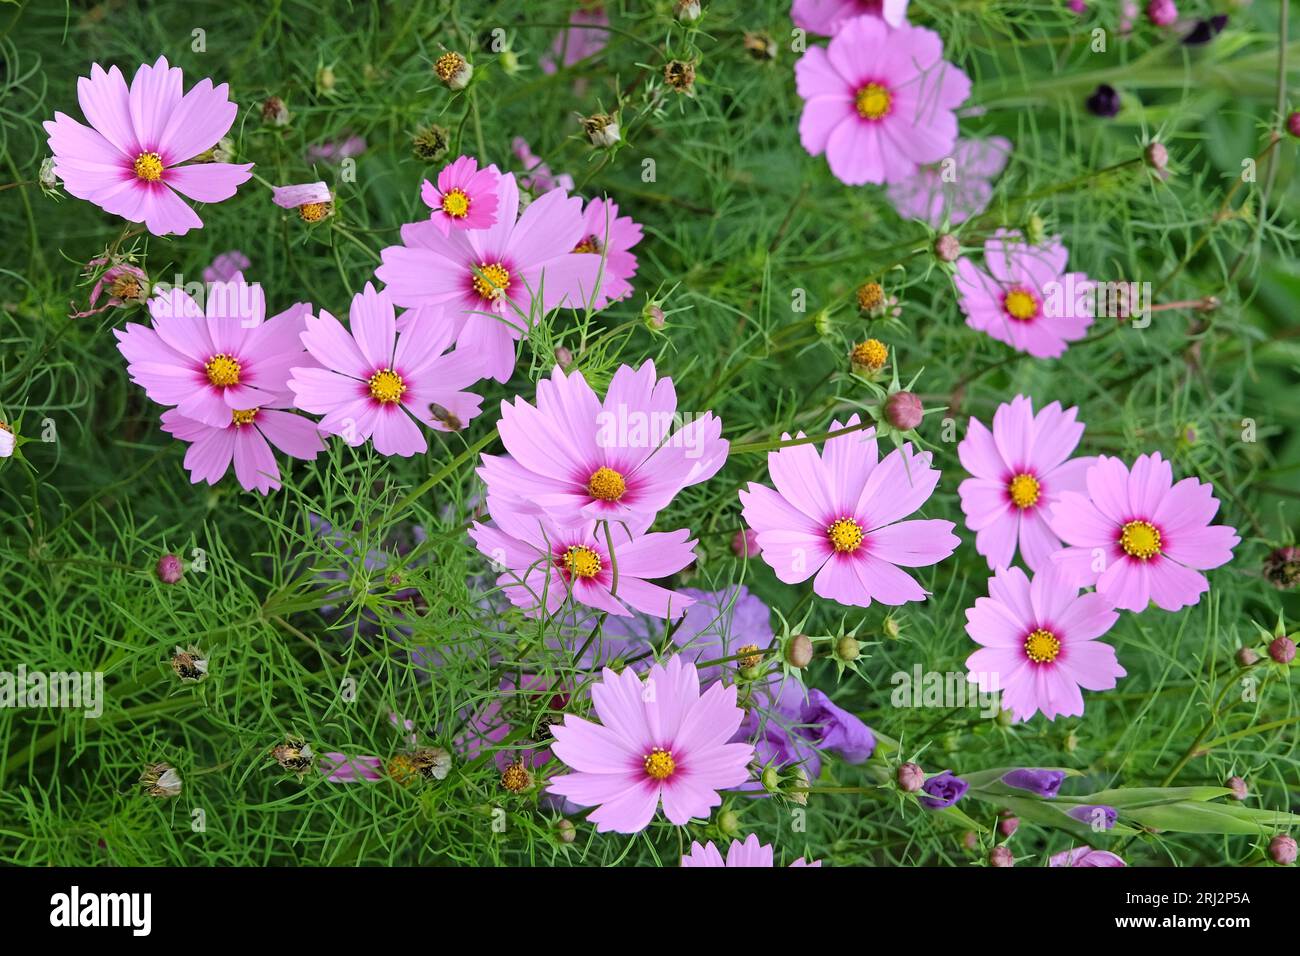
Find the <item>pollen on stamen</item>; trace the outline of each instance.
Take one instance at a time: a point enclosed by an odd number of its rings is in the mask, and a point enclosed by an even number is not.
[[[226,353],[221,353],[210,358],[205,364],[205,370],[209,381],[213,386],[224,387],[239,385],[240,379],[241,365],[236,359]]]
[[[836,552],[845,553],[852,553],[860,547],[864,539],[864,532],[862,526],[854,519],[845,517],[838,519],[827,528],[827,534]]]
[[[467,216],[470,206],[470,198],[461,188],[453,188],[442,197],[442,211],[452,218],[461,219]]]
[[[240,410],[236,409],[231,411],[232,423],[235,427],[240,427],[252,423],[255,419],[259,410],[255,407],[254,409]]]
[[[509,271],[500,263],[489,264],[481,263],[477,272],[471,272],[473,277],[472,282],[474,291],[482,298],[486,300],[495,300],[505,295],[509,288],[511,280]]]
[[[563,556],[563,565],[570,575],[577,578],[587,580],[594,578],[602,571],[602,562],[599,554],[591,548],[585,546],[575,545],[568,547]]]
[[[1008,492],[1012,502],[1016,507],[1023,510],[1031,507],[1036,504],[1040,496],[1040,484],[1036,477],[1026,472],[1013,477],[1008,485]]]
[[[1036,318],[1039,312],[1039,303],[1034,293],[1022,288],[1014,288],[1005,295],[1003,303],[1005,310],[1009,317],[1019,321],[1028,321]]]
[[[676,763],[671,753],[663,748],[655,747],[644,759],[644,765],[647,775],[656,780],[664,780],[671,776],[676,770]]]
[[[1025,653],[1030,660],[1036,663],[1049,663],[1055,660],[1059,654],[1061,646],[1060,642],[1051,631],[1041,628],[1037,628],[1027,636],[1024,645]]]
[[[368,382],[371,397],[383,404],[390,404],[399,402],[407,387],[401,377],[391,369],[384,369],[374,372]]]
[[[626,492],[626,483],[622,474],[617,471],[606,466],[601,466],[590,477],[587,484],[588,493],[594,498],[610,502],[618,502]]]
[[[892,107],[892,95],[886,87],[878,83],[872,82],[866,84],[858,93],[856,99],[856,107],[859,114],[862,118],[870,120],[879,120],[888,114]]]
[[[1127,522],[1121,529],[1120,544],[1126,554],[1139,560],[1146,561],[1160,553],[1162,543],[1161,532],[1149,522],[1141,520]]]
[[[164,167],[161,157],[157,152],[145,152],[138,155],[133,164],[134,173],[138,178],[147,182],[155,182],[161,179]]]
[[[597,237],[593,234],[587,236],[574,247],[572,253],[580,253],[599,254],[602,252],[601,245]]]

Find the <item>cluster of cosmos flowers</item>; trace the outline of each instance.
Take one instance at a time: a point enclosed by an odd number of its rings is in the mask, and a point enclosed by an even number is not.
[[[546,796],[565,807],[588,808],[598,830],[636,834],[659,814],[676,826],[710,815],[727,789],[756,789],[767,770],[815,782],[824,752],[860,763],[876,748],[872,730],[776,662],[769,608],[742,586],[706,593],[662,584],[697,558],[691,529],[658,527],[661,513],[686,489],[713,479],[729,457],[721,421],[714,414],[682,415],[673,382],[648,361],[619,367],[600,392],[580,372],[556,366],[531,396],[502,401],[496,424],[503,453],[481,455],[482,513],[468,531],[506,600],[529,616],[569,617],[574,632],[600,615],[604,637],[583,659],[601,678],[589,687],[592,719],[569,714],[530,731],[531,750],[497,755],[517,783],[554,758],[567,769],[546,780]],[[164,286],[146,294],[150,322],[114,331],[130,377],[161,408],[161,428],[189,446],[183,462],[195,482],[216,483],[232,469],[242,487],[265,494],[282,485],[276,454],[313,459],[332,437],[403,458],[428,452],[427,431],[459,431],[484,410],[475,383],[512,377],[518,343],[542,316],[560,308],[595,312],[631,294],[642,230],[608,198],[575,196],[573,180],[552,173],[519,141],[520,176],[464,155],[418,189],[428,215],[404,226],[343,320],[311,302],[293,302],[269,317],[266,292],[243,276],[254,264],[232,251],[209,266],[204,299]],[[997,692],[1016,719],[1083,714],[1083,690],[1110,690],[1125,673],[1105,636],[1125,612],[1195,605],[1240,540],[1232,528],[1212,523],[1219,505],[1207,483],[1175,475],[1158,453],[1125,460],[1074,456],[1085,430],[1077,411],[1019,396],[995,410],[990,427],[972,417],[957,453],[967,475],[957,487],[967,530],[993,576],[967,613],[970,681]],[[795,66],[802,144],[847,185],[877,184],[901,215],[943,230],[982,214],[1013,149],[1004,138],[961,138],[957,112],[971,92],[968,75],[945,60],[941,37],[907,21],[907,0],[794,0],[794,24],[828,41],[810,46]],[[810,581],[814,595],[851,608],[925,601],[927,572],[962,546],[953,522],[920,515],[943,479],[930,454],[906,440],[882,449],[883,434],[856,415],[832,422],[820,446],[800,431],[767,456],[767,475],[738,491],[747,545],[788,586]],[[46,126],[56,174],[70,193],[159,235],[183,235],[203,223],[187,201],[222,202],[251,178],[251,165],[219,161],[213,153],[237,117],[226,86],[205,79],[185,92],[181,71],[160,58],[131,79],[95,65],[76,91],[87,125],[58,112]],[[948,257],[961,308],[971,327],[1036,358],[1057,358],[1089,329],[1088,277],[1071,271],[1061,239],[998,230],[982,245],[982,265],[964,254]],[[683,866],[772,866],[774,850],[751,837],[728,848],[693,843]],[[276,186],[270,200],[311,223],[329,216],[333,196],[323,182]],[[510,731],[508,708],[498,701],[468,717],[467,750],[498,745]],[[572,29],[549,55],[549,69],[592,54],[599,31]],[[329,754],[331,780],[378,779],[380,758]],[[926,781],[921,805],[940,809],[960,798],[964,783],[946,771]],[[101,281],[114,297],[147,281],[137,266],[113,263]],[[1080,847],[1054,865],[1111,865],[1110,856]],[[566,700],[572,688],[544,686],[530,675],[501,696],[541,690]],[[672,621],[673,654],[653,660],[664,622]]]

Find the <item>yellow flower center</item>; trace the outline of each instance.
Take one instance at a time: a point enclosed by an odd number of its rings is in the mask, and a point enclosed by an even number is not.
[[[209,381],[212,385],[220,387],[233,386],[239,384],[241,367],[239,362],[228,354],[223,353],[212,357],[205,364],[205,370]]]
[[[1040,495],[1040,485],[1037,479],[1032,474],[1023,473],[1012,478],[1008,487],[1009,493],[1013,504],[1020,509],[1026,509],[1036,504]]]
[[[888,347],[882,342],[876,339],[869,339],[855,346],[851,354],[852,364],[874,372],[883,368],[888,359]]]
[[[625,478],[618,472],[608,467],[602,466],[595,471],[589,479],[587,486],[588,493],[593,497],[603,501],[616,502],[620,500],[626,490]]]
[[[835,550],[842,553],[850,553],[855,551],[861,546],[864,536],[863,528],[854,520],[850,518],[839,518],[827,530],[827,534]]]
[[[500,781],[503,788],[513,793],[518,793],[528,788],[532,783],[531,775],[521,762],[516,762],[508,766],[502,773]]]
[[[453,52],[447,52],[438,57],[434,65],[434,69],[439,79],[445,83],[451,81],[463,67],[465,62],[460,54]]]
[[[327,202],[313,202],[303,204],[298,207],[298,213],[302,221],[309,223],[315,223],[321,221],[329,214],[332,204]]]
[[[407,387],[401,377],[391,369],[384,369],[374,373],[369,380],[369,390],[372,397],[381,403],[388,404],[399,402]]]
[[[884,301],[883,287],[877,282],[869,282],[858,287],[856,295],[859,306],[862,311],[871,311],[880,307]]]
[[[447,215],[457,219],[464,218],[468,213],[470,205],[470,199],[466,193],[459,188],[453,188],[442,197],[442,209]]]
[[[892,105],[892,94],[883,86],[876,83],[869,83],[857,93],[856,105],[859,115],[868,120],[878,120],[889,113]]]
[[[583,546],[571,546],[566,551],[563,558],[565,568],[572,576],[582,579],[590,579],[595,577],[602,571],[602,563],[599,554],[589,547]]]
[[[588,253],[599,254],[601,251],[599,240],[595,235],[588,235],[573,248],[573,253]]]
[[[671,753],[661,748],[656,747],[650,753],[645,756],[644,761],[645,770],[650,777],[657,780],[665,780],[675,772],[676,765]]]
[[[1024,642],[1024,649],[1030,660],[1036,663],[1048,663],[1054,661],[1058,655],[1061,647],[1060,642],[1050,631],[1039,628],[1030,633]]]
[[[1153,557],[1161,551],[1161,533],[1149,522],[1138,520],[1125,523],[1121,531],[1120,544],[1126,554],[1144,561]]]
[[[1004,299],[1004,309],[1010,317],[1019,321],[1027,321],[1035,318],[1038,313],[1038,301],[1032,293],[1026,290],[1018,288],[1008,292]]]
[[[133,166],[134,173],[139,178],[148,182],[155,182],[161,179],[164,168],[162,160],[159,154],[155,152],[143,152],[135,160]]]
[[[245,410],[232,410],[231,416],[233,425],[238,427],[252,423],[256,417],[258,410],[257,408]]]
[[[492,264],[482,263],[473,278],[473,287],[476,293],[486,300],[496,300],[506,293],[510,284],[510,273],[499,263]]]
[[[762,657],[758,652],[760,650],[756,644],[747,644],[740,647],[737,652],[739,656],[737,662],[741,669],[749,669],[757,667],[761,663]]]

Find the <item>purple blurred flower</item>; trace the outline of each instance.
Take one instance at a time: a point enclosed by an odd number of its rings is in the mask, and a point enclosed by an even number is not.
[[[1029,791],[1042,798],[1055,799],[1066,776],[1065,771],[1023,768],[1011,771],[1002,777],[1002,782],[1012,787]]]
[[[1080,846],[1051,856],[1049,860],[1049,867],[1124,867],[1128,864],[1115,854],[1108,851],[1096,850],[1086,846]]]
[[[319,162],[336,163],[344,159],[356,156],[366,151],[367,143],[364,137],[357,135],[351,135],[338,139],[325,141],[308,147],[305,154],[306,162],[311,163]]]
[[[1080,805],[1067,810],[1067,815],[1074,819],[1087,824],[1098,830],[1109,830],[1115,825],[1118,813],[1114,807],[1103,805]]]
[[[203,270],[202,276],[205,283],[228,282],[251,266],[251,262],[245,254],[238,250],[231,250],[217,255],[210,265]]]
[[[921,789],[927,795],[919,798],[922,805],[928,809],[937,810],[953,806],[963,797],[969,788],[969,784],[964,780],[954,775],[951,770],[946,770],[926,780]]]

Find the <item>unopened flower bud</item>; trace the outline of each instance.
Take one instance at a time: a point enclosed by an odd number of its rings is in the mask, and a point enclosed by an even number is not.
[[[768,766],[762,772],[760,779],[762,786],[770,792],[775,792],[779,789],[780,781],[780,776],[774,767]]]
[[[666,316],[662,309],[657,303],[651,302],[646,305],[642,312],[642,319],[647,328],[653,331],[659,331],[663,329],[666,323]]]
[[[761,552],[758,543],[758,534],[753,528],[745,528],[737,531],[732,540],[731,549],[736,556],[742,558],[753,558],[759,556]]]
[[[166,584],[175,584],[182,580],[183,574],[183,566],[179,557],[173,554],[165,554],[157,562],[156,571],[158,579]]]
[[[1235,660],[1239,667],[1246,668],[1255,665],[1260,659],[1258,653],[1252,648],[1243,646],[1239,648],[1235,654]]]
[[[1178,19],[1178,11],[1174,0],[1150,0],[1146,9],[1148,19],[1154,26],[1163,27],[1173,24]]]
[[[701,3],[697,0],[677,0],[674,9],[674,13],[677,19],[683,23],[690,23],[694,22],[700,18],[702,14]]]
[[[963,833],[961,839],[961,844],[966,850],[973,851],[978,849],[979,843],[978,835],[973,831],[968,830]]]
[[[956,262],[960,255],[960,242],[956,236],[949,234],[943,234],[936,239],[934,245],[934,253],[940,261],[948,263]]]
[[[53,157],[46,157],[42,162],[38,175],[38,181],[43,189],[50,190],[57,188],[59,184],[59,179],[55,169],[55,163]]]
[[[433,69],[440,82],[449,89],[453,91],[463,90],[468,85],[473,74],[473,67],[459,52],[450,51],[441,55],[435,60]]]
[[[731,810],[725,810],[718,815],[717,822],[720,831],[727,836],[737,836],[740,832],[740,820],[738,814]]]
[[[1289,835],[1282,834],[1275,837],[1270,841],[1268,849],[1270,858],[1279,865],[1291,865],[1297,860],[1297,841]]]
[[[1047,228],[1045,222],[1041,216],[1037,214],[1032,214],[1028,219],[1025,225],[1025,231],[1028,242],[1034,245],[1040,244],[1045,240]]]
[[[561,842],[567,844],[572,844],[576,838],[576,827],[569,819],[561,819],[556,824],[557,835]]]
[[[885,403],[885,416],[890,425],[900,431],[908,431],[914,429],[921,424],[923,417],[923,409],[921,401],[914,393],[903,391],[899,391],[889,396]]]
[[[1288,116],[1286,120],[1286,128],[1292,137],[1300,138],[1300,111],[1293,111]]]
[[[811,640],[805,635],[797,633],[789,642],[786,648],[785,658],[789,665],[797,669],[803,669],[809,665],[813,657],[814,650]]]
[[[906,792],[918,792],[921,788],[925,781],[925,773],[919,765],[911,762],[907,762],[900,765],[897,772],[897,782],[900,789]]]
[[[1121,108],[1121,96],[1115,88],[1107,84],[1101,84],[1096,89],[1085,101],[1085,105],[1088,111],[1101,118],[1111,118],[1117,115]]]
[[[1270,643],[1268,649],[1269,656],[1277,663],[1288,666],[1294,659],[1296,655],[1296,643],[1287,636],[1278,636]]]
[[[1005,837],[1011,837],[1017,830],[1020,822],[1018,818],[1014,816],[1007,816],[999,821],[998,826],[999,832]]]
[[[889,614],[882,623],[882,633],[887,639],[894,640],[900,639],[901,631],[901,627],[898,619]]]
[[[1167,172],[1168,160],[1168,151],[1165,145],[1159,142],[1152,142],[1147,147],[1144,154],[1147,165],[1157,173],[1163,176]]]
[[[1015,861],[1013,854],[1006,846],[995,846],[989,853],[988,861],[990,866],[1000,868],[1014,867]]]
[[[316,78],[316,85],[319,92],[326,93],[330,92],[335,88],[336,80],[334,72],[332,68],[328,66],[324,66],[318,70]]]
[[[835,653],[838,658],[845,662],[851,662],[856,660],[860,657],[861,651],[861,644],[851,635],[844,635],[839,638],[835,645]]]
[[[1232,791],[1231,795],[1232,799],[1243,801],[1247,799],[1249,795],[1248,787],[1245,780],[1239,776],[1232,776],[1225,783],[1225,787]]]
[[[572,352],[566,347],[558,345],[555,349],[555,358],[556,362],[561,368],[566,370],[570,368],[573,362],[573,357]]]
[[[998,726],[1006,728],[1012,726],[1015,722],[1013,713],[1009,710],[1001,709],[994,720]]]

